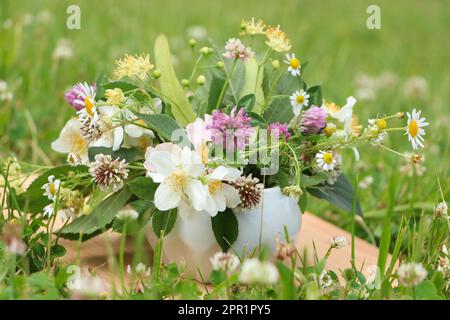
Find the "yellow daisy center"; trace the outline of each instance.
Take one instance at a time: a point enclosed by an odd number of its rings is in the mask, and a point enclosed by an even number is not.
[[[409,133],[413,138],[417,136],[419,131],[419,127],[417,121],[415,120],[411,120],[409,125],[408,127]]]
[[[333,156],[332,153],[325,153],[323,157],[324,162],[327,164],[332,164],[333,160]]]
[[[52,195],[56,195],[56,194],[57,189],[56,191],[56,185],[54,183],[50,183],[49,186],[49,191]]]
[[[93,112],[94,105],[91,101],[89,96],[85,98],[85,108],[88,114],[88,115],[92,117],[94,115]]]
[[[380,130],[385,130],[387,127],[387,121],[384,119],[378,119],[376,122],[376,124]]]
[[[303,95],[298,95],[296,98],[296,102],[300,104],[304,102],[305,99]]]
[[[169,183],[172,187],[173,189],[177,190],[181,190],[186,187],[186,186],[188,182],[188,177],[185,172],[181,171],[182,170],[178,170],[171,173],[171,174],[168,179],[169,179]]]
[[[299,59],[295,58],[291,58],[289,61],[289,63],[290,67],[294,69],[298,69],[300,67],[300,63]]]
[[[222,187],[222,182],[219,180],[214,180],[208,183],[208,189],[211,195],[215,195]]]

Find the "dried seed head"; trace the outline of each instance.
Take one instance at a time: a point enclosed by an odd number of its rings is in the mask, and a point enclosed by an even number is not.
[[[95,162],[92,163],[89,170],[90,174],[95,182],[103,189],[107,189],[111,187],[114,190],[121,188],[125,179],[127,179],[129,170],[126,167],[125,160],[121,160],[117,159],[113,160],[110,155],[98,154],[95,157]]]
[[[258,178],[252,178],[251,174],[246,177],[241,177],[231,184],[238,190],[241,202],[235,209],[238,212],[246,211],[251,209],[255,207],[260,203],[262,194],[264,187],[262,183],[260,183]]]

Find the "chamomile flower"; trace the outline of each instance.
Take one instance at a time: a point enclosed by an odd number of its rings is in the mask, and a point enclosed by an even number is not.
[[[77,113],[82,124],[87,124],[91,127],[95,125],[99,117],[95,101],[96,91],[94,87],[90,86],[86,83],[79,83],[77,86],[79,90],[78,97],[73,101],[82,106],[82,107]]]
[[[44,189],[44,193],[43,195],[48,197],[49,200],[55,201],[60,187],[60,180],[56,179],[55,181],[55,177],[54,175],[50,175],[48,178],[48,183],[44,184],[42,187],[43,191]]]
[[[329,171],[333,170],[337,162],[333,152],[328,150],[329,151],[318,151],[320,152],[316,154],[316,161],[320,168],[324,170],[325,171]]]
[[[422,128],[429,125],[429,123],[425,121],[424,117],[421,118],[421,111],[416,111],[416,109],[413,109],[412,113],[407,112],[408,121],[407,122],[406,133],[408,136],[409,141],[410,141],[414,150],[418,149],[420,147],[424,147],[423,143],[424,141],[425,130]]]
[[[300,113],[303,107],[308,105],[309,101],[310,95],[303,90],[301,90],[293,93],[290,97],[290,101],[293,108],[293,112],[297,117]]]
[[[301,72],[301,64],[299,59],[295,57],[295,54],[286,54],[286,58],[284,61],[289,67],[288,66],[288,71],[294,76],[300,76]]]
[[[52,203],[44,207],[43,212],[43,216],[48,217],[52,217],[55,212],[54,203]]]

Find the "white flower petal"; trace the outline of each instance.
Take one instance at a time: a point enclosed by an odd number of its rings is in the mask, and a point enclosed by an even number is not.
[[[210,175],[210,179],[216,180],[227,181],[234,181],[241,176],[241,172],[239,169],[235,168],[226,167],[221,165],[215,169],[214,170]]]
[[[200,181],[195,179],[191,179],[188,183],[185,191],[190,200],[192,205],[195,210],[200,211],[204,210],[206,206],[206,196],[207,196],[205,187]]]
[[[156,190],[154,198],[154,202],[157,209],[164,211],[175,208],[179,205],[182,199],[181,200],[181,195],[173,190],[169,185],[165,183],[161,183]]]
[[[174,163],[172,158],[172,154],[166,151],[155,151],[150,153],[147,159],[147,163],[153,168],[153,171],[165,177],[168,177],[176,168],[175,163]]]

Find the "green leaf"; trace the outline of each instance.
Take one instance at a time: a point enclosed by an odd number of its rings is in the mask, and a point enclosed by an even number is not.
[[[54,257],[61,257],[65,255],[66,253],[66,249],[61,245],[56,245],[51,248],[51,252]]]
[[[152,217],[152,228],[155,234],[159,238],[163,237],[171,232],[176,222],[177,216],[177,209],[172,209],[164,212],[157,210],[155,211]]]
[[[139,154],[139,150],[136,148],[122,148],[116,151],[113,151],[112,148],[102,147],[90,147],[88,150],[89,161],[93,162],[94,160],[95,162],[95,155],[99,154],[110,155],[114,161],[114,159],[117,159],[124,160],[128,163],[129,163],[135,160]]]
[[[56,179],[61,179],[67,176],[71,173],[79,174],[88,172],[88,168],[85,166],[81,166],[73,167],[69,165],[63,165],[48,170],[43,173],[33,181],[27,189],[27,191],[17,196],[17,200],[22,209],[28,209],[27,211],[30,213],[37,213],[42,212],[43,208],[52,202],[47,197],[43,195],[44,191],[41,187],[48,182],[48,176],[54,175]]]
[[[267,126],[267,124],[264,118],[258,114],[253,112],[249,112],[247,113],[251,118],[251,125],[254,126],[258,126],[262,128],[266,128]]]
[[[137,201],[130,202],[129,205],[130,205],[141,215],[149,209],[154,208],[154,204],[153,201],[145,200],[135,200]]]
[[[276,265],[279,271],[280,276],[281,294],[281,299],[286,300],[292,300],[296,299],[296,288],[293,281],[294,277],[292,272],[283,262],[277,261]]]
[[[219,100],[220,93],[225,82],[224,78],[219,76],[215,76],[212,78],[208,99],[208,105],[207,112],[208,114],[212,112],[217,104],[218,98]]]
[[[154,183],[151,178],[147,177],[137,177],[129,183],[130,188],[133,193],[141,199],[146,200],[153,201],[154,199],[154,194],[156,190],[157,186],[158,185]]]
[[[108,89],[113,89],[118,88],[125,92],[137,89],[139,87],[132,83],[127,81],[121,80],[119,81],[113,81],[105,82],[101,84],[102,88],[106,91]]]
[[[132,194],[130,189],[126,184],[122,189],[114,193],[105,199],[99,204],[98,204],[90,214],[79,217],[58,231],[61,237],[70,239],[77,238],[81,234],[84,240],[86,240],[86,236],[92,235],[102,231],[103,229],[108,228],[108,226],[113,220],[118,211],[124,207]]]
[[[211,284],[214,286],[216,286],[225,281],[227,276],[225,272],[221,270],[213,270],[211,273],[210,278]]]
[[[178,138],[184,141],[188,141],[182,129],[174,119],[169,116],[160,114],[139,114],[138,116],[150,127],[156,131],[160,137],[166,141],[171,141],[172,135],[175,130],[178,130],[180,136],[176,137],[174,135],[173,139]],[[172,141],[172,142],[176,143],[181,141],[180,140],[176,141]]]
[[[165,100],[168,99],[171,105],[171,111],[177,122],[184,126],[189,123],[194,121],[196,117],[182,87],[177,78],[173,67],[171,61],[172,58],[167,38],[163,35],[159,35],[156,39],[154,47],[154,52],[156,67],[161,71],[162,75],[160,79],[159,79],[161,91],[163,95],[161,98]]]
[[[340,208],[349,212],[352,212],[353,205],[354,189],[352,185],[348,179],[345,175],[341,174],[338,178],[334,185],[330,186],[329,185],[325,185],[320,188],[307,188],[308,192],[315,197],[326,200]],[[359,200],[357,200],[356,207],[356,212],[358,215],[362,215],[362,211]]]
[[[254,94],[248,94],[239,99],[239,100],[237,105],[238,109],[244,108],[247,112],[251,112],[253,108],[255,105],[256,99]]]
[[[211,218],[213,232],[217,242],[223,251],[227,251],[230,247],[236,240],[238,235],[238,221],[234,213],[231,209],[228,208],[224,211],[219,213],[215,216]]]
[[[253,109],[254,112],[259,114],[261,112],[261,108],[264,103],[264,93],[262,87],[264,70],[261,66],[258,73],[258,64],[255,58],[245,62],[245,79],[243,87],[240,93],[240,96],[243,97],[246,95],[253,94],[255,95],[256,104]]]
[[[279,97],[272,100],[269,104],[267,109],[264,114],[264,117],[269,124],[277,122],[285,123],[289,123],[294,116],[291,104],[288,96],[282,96],[284,97]]]
[[[322,90],[321,86],[313,86],[309,88],[308,87],[307,93],[311,94],[310,95],[309,105],[321,106],[323,102]]]
[[[415,290],[416,294],[416,299],[427,300],[440,300],[443,298],[438,295],[434,286],[432,282],[428,280],[423,282],[422,282],[416,286]]]

